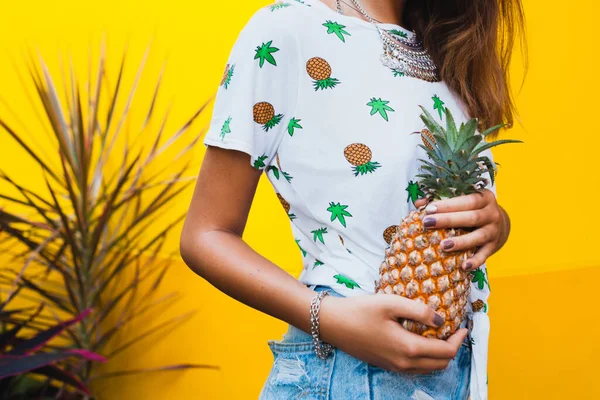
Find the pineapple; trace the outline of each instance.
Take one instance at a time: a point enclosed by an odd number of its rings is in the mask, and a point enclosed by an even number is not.
[[[257,102],[253,107],[253,118],[255,122],[263,126],[263,130],[267,131],[275,126],[281,122],[283,115],[279,114],[275,115],[275,111],[273,105],[267,102]]]
[[[485,311],[486,305],[482,300],[476,300],[476,301],[472,303],[472,308],[474,312],[477,312],[483,310]]]
[[[345,147],[344,152],[344,156],[349,163],[354,166],[352,169],[356,176],[360,174],[363,175],[367,173],[371,173],[381,166],[378,162],[372,162],[372,152],[369,147],[361,143],[353,143]]]
[[[400,322],[408,330],[426,337],[446,339],[457,330],[465,317],[467,303],[471,285],[471,274],[461,268],[462,262],[474,254],[474,249],[454,251],[444,251],[440,244],[441,240],[467,233],[468,229],[423,229],[424,206],[410,212],[395,228],[385,252],[385,257],[380,266],[379,278],[376,282],[376,292],[397,294],[428,305],[446,319],[443,326],[435,328],[413,321],[404,319]],[[428,201],[443,199],[482,191],[489,181],[481,175],[489,172],[493,184],[496,168],[489,158],[477,155],[483,151],[499,144],[522,141],[514,140],[500,140],[488,143],[484,140],[485,136],[499,129],[502,125],[495,126],[480,134],[476,130],[478,121],[474,118],[457,128],[449,108],[445,108],[446,129],[439,125],[427,110],[421,107],[424,113],[421,117],[428,130],[420,135],[426,145],[418,145],[426,151],[430,161],[422,160],[419,186]]]
[[[422,139],[423,144],[430,150],[434,150],[434,149],[431,143],[435,143],[435,139],[431,132],[427,129],[425,128],[420,131],[414,132],[411,133],[414,134],[420,134]],[[429,140],[425,139],[428,138]]]
[[[227,89],[231,81],[232,76],[233,76],[235,64],[226,64],[226,65],[220,84],[220,86],[224,86],[225,89]]]
[[[290,205],[288,201],[279,193],[276,193],[277,196],[286,213],[290,219],[291,220],[295,218],[296,218],[295,214],[290,214]]]
[[[322,90],[330,88],[334,88],[334,87],[341,82],[337,79],[331,77],[332,70],[330,64],[324,59],[320,57],[313,57],[307,61],[306,65],[306,69],[308,74],[313,80],[313,86],[316,91],[320,89]]]
[[[383,233],[383,238],[386,243],[390,244],[392,240],[393,236],[398,227],[398,225],[391,225],[386,228]]]

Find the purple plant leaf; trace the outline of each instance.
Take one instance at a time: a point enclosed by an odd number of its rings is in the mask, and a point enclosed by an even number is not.
[[[18,345],[14,346],[8,354],[9,355],[20,355],[29,354],[38,350],[43,347],[46,343],[59,334],[68,327],[79,322],[91,313],[91,309],[88,308],[81,313],[76,318],[62,322],[38,334],[32,338]]]
[[[108,361],[105,357],[101,356],[101,355],[91,351],[83,349],[71,349],[66,351],[66,353],[77,355],[90,361],[102,362],[103,363]]]
[[[192,369],[207,369],[220,370],[220,367],[214,365],[204,364],[193,364],[180,364],[158,367],[154,367],[138,369],[119,371],[109,372],[104,374],[92,376],[90,380],[102,379],[115,377],[120,376],[132,375],[137,374],[143,374],[151,372],[155,372],[172,371]]]
[[[21,374],[35,369],[40,368],[65,359],[72,356],[78,356],[93,361],[107,361],[102,356],[88,351],[69,350],[61,353],[40,353],[33,355],[16,356],[12,355],[8,356],[0,356],[0,379],[15,375]]]

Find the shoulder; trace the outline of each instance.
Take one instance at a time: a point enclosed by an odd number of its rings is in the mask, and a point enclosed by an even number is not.
[[[274,37],[288,41],[296,39],[298,32],[302,32],[306,27],[306,21],[314,17],[310,12],[310,7],[296,0],[292,0],[282,1],[280,0],[263,7],[254,12],[241,31],[240,36],[263,38]]]

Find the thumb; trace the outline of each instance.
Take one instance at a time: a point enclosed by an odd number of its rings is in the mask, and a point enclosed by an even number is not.
[[[459,329],[447,339],[447,342],[455,346],[457,353],[465,338],[468,333],[468,329],[466,328],[463,328]]]
[[[396,318],[404,318],[416,321],[432,327],[439,327],[443,325],[445,321],[444,317],[437,313],[430,307],[424,304],[411,299],[406,298],[402,296],[393,294],[387,294],[384,296],[389,296],[389,308],[392,315]]]

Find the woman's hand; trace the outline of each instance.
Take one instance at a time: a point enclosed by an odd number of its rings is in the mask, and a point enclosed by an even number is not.
[[[320,336],[322,340],[361,360],[384,369],[398,372],[425,373],[445,369],[450,361],[455,357],[468,331],[462,328],[446,340],[427,338],[408,331],[402,327],[398,319],[405,318],[421,322],[429,326],[439,326],[445,321],[428,306],[398,295],[377,293],[373,295],[362,295],[344,298],[328,296],[322,300],[320,314]]]
[[[458,250],[477,249],[474,255],[463,262],[463,268],[468,271],[476,269],[485,263],[486,259],[500,249],[506,242],[510,228],[508,216],[504,210],[497,204],[495,194],[488,189],[484,189],[482,193],[475,193],[442,200],[432,201],[425,209],[426,214],[434,214],[423,219],[425,229],[454,228],[476,227],[469,233],[452,238],[443,240],[441,244],[444,249],[453,251]],[[426,198],[415,201],[415,206],[418,208],[426,204]],[[432,225],[426,226],[428,220],[432,221]]]

